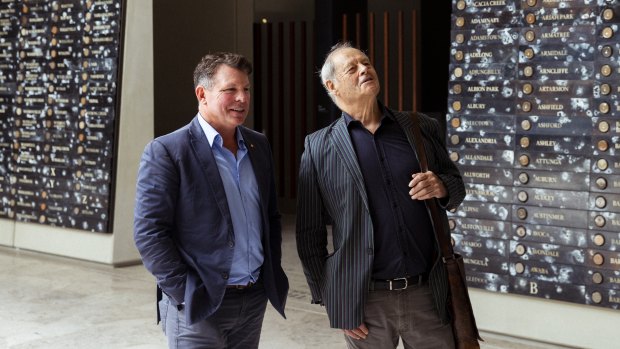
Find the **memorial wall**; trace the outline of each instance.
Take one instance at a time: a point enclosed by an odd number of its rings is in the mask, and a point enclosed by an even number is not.
[[[118,119],[122,14],[121,0],[57,0],[53,1],[31,0],[0,0],[0,218],[99,232],[109,232],[111,227],[116,126]]]
[[[454,0],[453,4],[449,93],[447,124],[447,144],[451,159],[459,166],[465,182],[467,195],[463,205],[449,217],[455,249],[465,256],[469,286],[498,292],[519,294],[617,309],[620,302],[620,0],[502,0],[488,1]]]

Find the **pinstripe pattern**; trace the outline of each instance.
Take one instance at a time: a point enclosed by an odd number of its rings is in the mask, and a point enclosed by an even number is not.
[[[332,328],[353,329],[363,322],[363,312],[372,271],[374,249],[373,238],[373,228],[368,206],[368,200],[361,171],[351,142],[344,118],[342,117],[330,125],[306,137],[305,146],[300,165],[296,233],[298,251],[314,302],[325,304]],[[421,113],[419,118],[430,169],[443,180],[450,198],[440,206],[447,209],[458,207],[465,195],[464,186],[458,170],[448,157],[438,123]],[[444,322],[449,321],[446,305],[448,288],[445,269],[436,267],[441,265],[437,258],[429,279],[437,308]],[[393,112],[398,122],[404,130],[415,153],[410,114],[401,112]],[[334,254],[328,255],[326,225],[332,224]],[[446,214],[442,211],[445,231],[449,231]]]

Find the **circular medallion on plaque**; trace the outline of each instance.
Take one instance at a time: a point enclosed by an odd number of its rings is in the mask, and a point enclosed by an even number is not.
[[[460,119],[457,117],[456,117],[451,120],[451,125],[453,128],[457,128],[460,127],[461,123]]]
[[[527,83],[523,85],[522,89],[523,93],[528,94],[528,95],[532,93],[533,92],[533,88],[532,84],[528,83]]]
[[[609,143],[605,140],[599,140],[597,143],[597,149],[602,152],[604,152],[608,150],[609,148]]]
[[[603,15],[602,16],[604,20],[608,21],[613,19],[614,18],[614,14],[613,9],[609,8],[608,8],[603,11]]]
[[[610,105],[606,102],[602,102],[599,106],[599,111],[604,114],[605,114],[609,113],[610,109]]]
[[[533,75],[534,71],[532,67],[530,66],[526,66],[523,70],[523,72],[524,76],[529,77],[531,77]]]
[[[522,220],[526,219],[528,215],[528,213],[526,209],[524,208],[518,208],[517,211],[517,217]]]
[[[523,191],[520,191],[517,196],[518,200],[521,202],[527,202],[528,198],[528,196],[527,192]]]
[[[598,246],[603,246],[605,243],[605,237],[601,234],[596,234],[593,238],[593,242]]]
[[[605,121],[601,121],[598,126],[599,131],[603,133],[607,133],[610,129],[610,125],[609,122]]]
[[[455,39],[456,43],[461,44],[464,42],[464,35],[462,34],[457,34],[455,37]]]
[[[459,50],[455,52],[454,56],[457,61],[459,61],[463,60],[464,56],[463,52]]]
[[[529,181],[529,175],[527,173],[523,172],[519,174],[518,178],[520,183],[523,184],[527,184]]]
[[[537,2],[537,0],[527,0],[527,5],[531,7],[532,7],[536,6]]]
[[[450,159],[454,162],[457,162],[459,159],[459,154],[457,152],[453,152],[449,154]]]
[[[525,37],[526,41],[530,42],[534,41],[536,36],[534,32],[535,31],[530,30],[525,33]]]
[[[600,228],[604,227],[606,225],[606,221],[605,217],[601,216],[602,215],[597,215],[594,220],[595,225]]]
[[[463,73],[463,69],[460,67],[458,67],[454,69],[454,75],[458,78],[462,77]]]
[[[530,141],[528,137],[522,137],[520,140],[520,146],[523,148],[528,148],[530,144]]]
[[[612,56],[613,52],[612,46],[606,45],[601,48],[601,53],[603,57],[608,58]]]
[[[453,109],[456,111],[460,111],[462,109],[462,105],[460,101],[454,101],[452,104]]]
[[[522,111],[526,112],[530,112],[532,108],[532,106],[531,102],[527,101],[524,101],[522,104]]]
[[[523,255],[525,254],[527,250],[525,246],[521,244],[518,244],[515,249],[515,252],[519,255]]]
[[[603,171],[607,170],[608,166],[608,161],[605,159],[599,159],[597,162],[597,168],[602,171]]]
[[[524,56],[529,59],[531,59],[535,56],[534,51],[532,48],[528,48],[524,50]]]
[[[452,219],[450,219],[449,222],[449,226],[450,230],[454,230],[456,227],[456,222]]]
[[[521,123],[521,128],[526,131],[531,129],[532,125],[530,120],[523,120]]]
[[[597,272],[594,272],[592,276],[592,281],[597,284],[599,284],[603,283],[604,279],[603,275],[601,273]]]
[[[451,143],[454,145],[455,145],[459,144],[460,140],[460,137],[457,135],[452,135],[450,138]]]
[[[536,18],[535,14],[531,13],[530,13],[528,14],[527,14],[525,19],[527,24],[534,24],[536,22]]]
[[[602,37],[608,39],[612,37],[614,33],[612,28],[608,27],[607,27],[603,29],[601,33]]]
[[[521,274],[525,271],[525,267],[523,263],[519,262],[518,261],[515,265],[515,271],[519,274]]]
[[[460,10],[464,10],[466,6],[466,5],[465,1],[461,0],[459,0],[457,3],[457,9]]]
[[[463,27],[465,23],[465,19],[462,17],[457,17],[456,20],[456,26],[459,27]]]
[[[595,182],[596,185],[598,189],[603,190],[605,190],[606,189],[608,184],[606,179],[602,177],[598,177]]]
[[[518,160],[520,164],[520,165],[525,167],[529,165],[530,161],[530,159],[528,155],[521,155]]]
[[[522,238],[526,236],[526,228],[522,226],[518,226],[516,230],[517,235]]]
[[[612,68],[610,65],[606,64],[602,66],[600,70],[601,74],[606,77],[610,76],[612,73]]]
[[[602,302],[603,297],[601,293],[597,291],[594,291],[591,296],[594,303],[599,304]]]
[[[596,207],[601,209],[606,207],[607,205],[607,200],[602,196],[597,196],[595,200],[595,205]]]
[[[600,93],[603,95],[609,95],[611,92],[611,86],[609,84],[605,83],[600,86]]]
[[[599,253],[596,253],[593,257],[593,261],[596,265],[600,265],[599,266],[604,264],[605,260],[603,255]]]

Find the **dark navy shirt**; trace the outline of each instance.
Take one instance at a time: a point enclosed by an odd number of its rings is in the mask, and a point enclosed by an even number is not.
[[[365,183],[369,201],[370,214],[373,222],[374,234],[374,250],[373,279],[389,279],[416,275],[429,271],[432,264],[434,245],[434,235],[430,219],[423,201],[411,199],[408,186],[412,174],[420,172],[420,166],[413,150],[403,130],[388,109],[382,108],[383,114],[380,125],[373,136],[361,123],[345,113],[344,115]]]

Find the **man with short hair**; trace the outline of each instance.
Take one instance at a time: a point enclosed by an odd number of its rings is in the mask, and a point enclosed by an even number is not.
[[[389,110],[377,100],[380,89],[378,76],[369,59],[364,53],[348,44],[338,44],[329,52],[321,71],[321,79],[326,90],[343,115],[327,127],[307,136],[300,166],[296,233],[298,251],[312,295],[312,302],[325,305],[332,327],[343,329],[348,348],[395,348],[401,338],[405,348],[454,348],[454,343],[447,306],[448,294],[446,272],[442,265],[432,222],[424,200],[437,199],[443,209],[455,209],[465,197],[463,181],[456,166],[449,159],[437,121],[419,113],[419,121],[428,160],[429,172],[421,173],[415,148],[411,114]],[[327,254],[327,224],[332,224],[333,253]],[[442,222],[448,232],[446,213],[442,211]]]
[[[267,299],[283,317],[289,282],[281,266],[281,223],[278,209],[271,150],[266,137],[243,126],[250,107],[250,84],[251,64],[244,56],[231,53],[215,53],[204,56],[194,71],[194,89],[198,104],[198,113],[189,124],[170,134],[157,138],[147,145],[141,159],[137,185],[134,227],[134,239],[145,266],[156,278],[160,291],[159,312],[169,348],[258,348]]]

